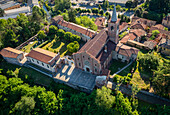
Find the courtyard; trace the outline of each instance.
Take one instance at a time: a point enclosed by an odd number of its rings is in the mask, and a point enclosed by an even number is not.
[[[58,69],[58,71],[54,77],[54,79],[59,80],[70,85],[76,86],[77,88],[77,86],[85,89],[92,90],[93,90],[94,86],[95,86],[95,82],[96,76],[90,73],[86,72],[83,71],[79,69],[74,67],[74,65],[71,66],[67,65],[63,65],[61,69]]]

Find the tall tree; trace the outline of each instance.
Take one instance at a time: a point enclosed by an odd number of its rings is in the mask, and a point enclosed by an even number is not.
[[[68,12],[69,20],[70,22],[74,22],[75,24],[76,20],[76,14],[73,8],[71,8]]]
[[[132,0],[128,0],[125,5],[128,9],[129,11],[130,9],[131,8],[133,4]]]
[[[3,11],[0,7],[0,17],[3,17],[4,13],[4,9]]]

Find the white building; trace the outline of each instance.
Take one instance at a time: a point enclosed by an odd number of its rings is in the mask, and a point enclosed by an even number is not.
[[[26,13],[26,14],[30,12],[30,7],[20,7],[22,8],[13,9],[5,11],[3,12],[5,13],[4,16],[8,16],[17,15],[20,13]]]
[[[13,1],[9,1],[9,2],[2,4],[0,4],[0,8],[3,9],[3,10],[11,7],[19,4],[20,3],[17,3]]]
[[[32,64],[40,67],[47,70],[52,72],[56,72],[57,66],[56,66],[58,61],[60,60],[60,55],[46,50],[40,48],[36,48],[32,50],[31,51],[27,56],[26,56],[28,64]]]

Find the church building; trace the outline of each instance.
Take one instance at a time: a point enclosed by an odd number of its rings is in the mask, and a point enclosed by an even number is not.
[[[101,75],[107,72],[108,72],[108,68],[110,63],[112,59],[118,59],[123,62],[128,62],[131,60],[136,59],[138,51],[140,51],[138,49],[121,44],[118,40],[119,34],[119,29],[120,19],[117,19],[116,11],[116,7],[114,7],[114,8],[111,20],[110,21],[108,24],[108,28],[106,29],[101,30],[93,39],[88,40],[88,42],[77,52],[73,54],[73,58],[75,63],[75,67],[79,68],[85,71],[90,72],[97,75]]]

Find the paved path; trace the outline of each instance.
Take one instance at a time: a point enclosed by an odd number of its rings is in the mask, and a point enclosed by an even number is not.
[[[52,77],[55,79],[63,82],[64,83],[70,84],[76,86],[87,89],[92,91],[95,85],[95,82],[96,76],[90,73],[86,72],[83,71],[79,69],[74,67],[75,66],[63,65],[61,69],[58,69],[57,74],[54,76]]]

